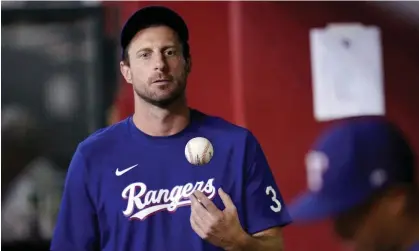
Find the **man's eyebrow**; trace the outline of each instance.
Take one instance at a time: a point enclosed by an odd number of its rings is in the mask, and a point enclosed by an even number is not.
[[[145,47],[147,48],[141,48],[136,51],[136,55],[137,55],[142,52],[148,51],[152,51],[152,49],[150,48]]]
[[[168,46],[164,46],[163,45],[162,50],[173,49],[178,49],[179,46],[173,45],[166,45]]]
[[[179,46],[172,44],[174,45],[170,45],[162,46],[160,49],[160,51],[163,51],[169,49],[178,49]],[[148,47],[143,47],[145,48],[141,48],[136,51],[136,54],[138,54],[142,52],[148,52],[153,50],[152,48]]]

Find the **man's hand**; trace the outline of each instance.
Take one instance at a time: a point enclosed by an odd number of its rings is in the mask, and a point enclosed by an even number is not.
[[[191,211],[190,222],[193,229],[201,238],[213,244],[226,250],[234,250],[247,235],[241,226],[235,205],[233,203],[229,195],[224,192],[220,187],[218,193],[223,202],[225,209],[222,211],[218,209],[214,203],[210,200],[200,191],[196,191],[190,196],[191,204]]]

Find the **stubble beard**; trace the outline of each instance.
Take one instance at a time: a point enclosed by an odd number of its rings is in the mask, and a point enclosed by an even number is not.
[[[156,93],[150,92],[150,91],[146,89],[142,91],[138,90],[134,85],[134,90],[137,96],[146,102],[154,106],[161,108],[167,108],[174,103],[179,100],[184,98],[185,94],[186,86],[186,80],[185,83],[183,83],[175,87],[169,94],[164,97],[159,97]]]

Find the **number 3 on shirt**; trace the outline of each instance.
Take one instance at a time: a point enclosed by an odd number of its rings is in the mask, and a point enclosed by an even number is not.
[[[277,198],[276,192],[271,185],[266,188],[266,195],[267,195],[271,196],[272,201],[276,204],[275,205],[271,205],[270,207],[272,211],[276,212],[276,213],[281,211],[282,206],[280,201]]]

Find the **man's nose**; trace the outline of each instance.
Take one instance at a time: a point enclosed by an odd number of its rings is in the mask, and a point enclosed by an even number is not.
[[[162,53],[158,53],[156,54],[155,55],[155,60],[154,64],[155,66],[155,70],[162,71],[166,70],[167,66],[167,63],[165,58],[163,54]]]

